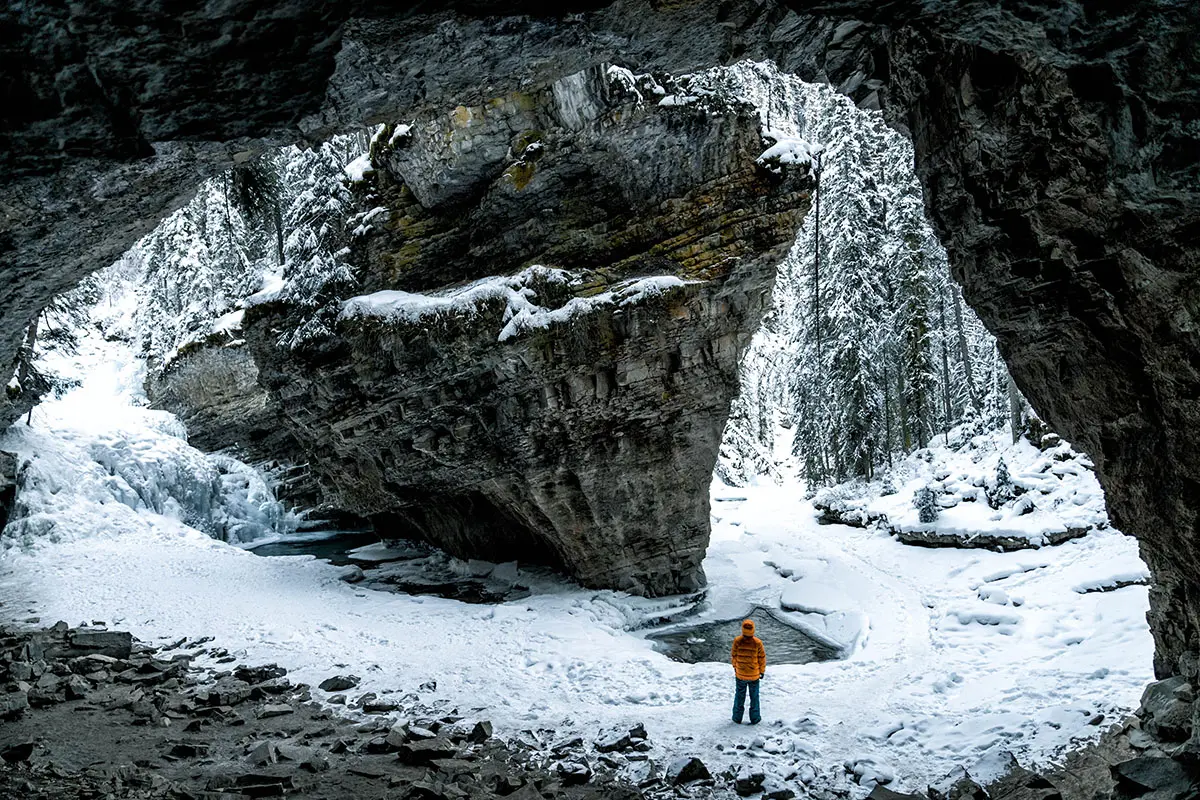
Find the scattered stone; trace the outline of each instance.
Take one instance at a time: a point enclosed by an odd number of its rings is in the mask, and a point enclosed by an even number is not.
[[[294,787],[291,777],[255,774],[245,774],[237,778],[234,784],[239,794],[250,797],[260,797],[283,796],[286,792]]]
[[[106,655],[118,659],[128,659],[132,653],[133,641],[132,634],[125,632],[90,630],[88,631],[77,631],[68,635],[68,645],[63,653],[59,654],[55,653],[53,657],[67,657],[94,654]]]
[[[576,736],[561,740],[551,745],[551,751],[555,753],[562,753],[568,751],[582,748],[583,742],[581,737]]]
[[[290,681],[285,678],[273,678],[257,684],[251,687],[249,698],[252,700],[261,700],[271,696],[277,696],[285,693],[294,688]]]
[[[312,754],[306,761],[302,762],[301,767],[306,769],[311,772],[316,773],[324,772],[330,770],[330,763],[328,758],[321,752],[313,750]]]
[[[763,769],[744,764],[735,775],[734,787],[737,795],[745,797],[763,792],[763,786],[766,776]],[[890,798],[876,798],[876,800],[894,800]]]
[[[453,757],[457,753],[457,748],[450,740],[440,737],[431,739],[406,742],[398,748],[398,757],[401,762],[412,765],[425,765],[434,760]]]
[[[21,715],[24,711],[30,707],[28,690],[19,690],[14,692],[9,692],[0,696],[0,718],[11,719]]]
[[[307,762],[313,755],[313,748],[301,745],[286,743],[281,743],[274,746],[279,759],[299,763]]]
[[[666,776],[670,783],[677,785],[689,783],[701,780],[710,780],[712,776],[707,768],[699,758],[683,756],[672,761],[666,769]]]
[[[1184,741],[1192,735],[1192,721],[1194,694],[1191,686],[1183,676],[1176,676],[1149,684],[1143,692],[1139,714],[1143,721],[1144,728],[1149,734],[1166,741]]]
[[[292,714],[294,713],[294,708],[286,704],[268,704],[259,709],[256,716],[260,719],[264,719]]]
[[[645,788],[661,782],[662,778],[661,772],[654,761],[648,759],[634,764],[629,770],[629,776],[633,783],[639,788]]]
[[[1178,761],[1165,757],[1141,756],[1112,766],[1111,771],[1118,784],[1118,788],[1127,794],[1137,796],[1147,792],[1169,789],[1171,797],[1180,797],[1192,786],[1194,780],[1188,769]]]
[[[473,727],[471,731],[467,736],[467,740],[476,744],[480,744],[491,738],[493,734],[493,727],[491,721],[479,721]]]
[[[233,676],[237,679],[252,685],[262,683],[266,681],[283,677],[287,674],[287,670],[275,664],[269,664],[256,667],[251,667],[240,665],[234,669]]]
[[[377,700],[366,703],[364,703],[362,707],[363,712],[369,714],[387,714],[399,710],[399,706],[396,702],[385,700]]]
[[[72,675],[65,683],[65,692],[67,698],[73,700],[86,699],[92,688],[88,680],[78,675]]]
[[[362,568],[356,565],[348,565],[339,577],[343,581],[349,583],[357,583],[363,581],[366,577]]]
[[[340,675],[326,679],[319,684],[318,688],[327,692],[339,692],[349,690],[358,686],[361,679],[355,675],[341,676]]]
[[[275,743],[268,741],[263,741],[251,746],[247,758],[249,761],[257,766],[263,766],[277,763],[278,758]]]
[[[427,693],[432,693],[437,691],[437,680],[430,680],[419,685],[418,692]]]
[[[926,800],[921,795],[901,793],[890,789],[884,786],[876,784],[868,796],[868,800]]]
[[[204,745],[189,743],[178,743],[173,745],[169,752],[169,755],[176,758],[187,759],[194,758],[202,755],[206,755],[208,751],[208,747]]]
[[[408,738],[412,740],[426,740],[435,738],[439,735],[432,729],[413,724],[405,725]]]
[[[347,771],[353,774],[363,777],[376,779],[381,778],[387,775],[388,771],[377,766],[359,763],[348,767]]]
[[[586,761],[578,760],[560,762],[555,769],[559,778],[565,786],[581,785],[590,781],[593,775],[593,771]]]
[[[632,740],[627,732],[612,732],[601,737],[594,742],[595,748],[598,752],[603,753],[615,752],[632,747]]]
[[[390,742],[390,733],[388,737],[382,736],[373,738],[364,745],[363,751],[369,754],[388,754],[396,751],[398,747]]]

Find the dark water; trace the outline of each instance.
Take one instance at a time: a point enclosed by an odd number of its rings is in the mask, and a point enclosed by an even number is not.
[[[650,634],[646,637],[654,642],[655,648],[674,660],[689,663],[712,661],[728,663],[733,639],[741,634],[741,623],[745,616],[729,620],[703,623],[665,633]],[[748,617],[756,623],[756,635],[763,640],[767,655],[768,667],[772,664],[798,664],[834,660],[841,657],[840,651],[813,639],[798,629],[776,619],[770,611],[763,607],[755,607]]]
[[[360,532],[350,531],[338,533],[332,537],[311,540],[281,541],[262,545],[251,550],[254,554],[262,556],[281,556],[312,555],[338,566],[355,563],[352,557],[348,556],[348,551],[378,542],[380,538],[372,532]]]

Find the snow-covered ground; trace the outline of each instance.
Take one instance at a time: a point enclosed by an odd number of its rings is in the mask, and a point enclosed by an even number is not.
[[[962,425],[949,435],[950,446],[940,444],[943,437],[903,458],[880,479],[869,482],[859,481],[819,490],[813,502],[836,513],[840,521],[878,521],[897,533],[946,537],[959,540],[964,544],[994,542],[1000,539],[1040,546],[1109,525],[1103,492],[1095,476],[1091,460],[1051,433],[1042,448],[1035,447],[1025,436],[1012,443],[1007,428],[971,436]],[[918,510],[917,493],[926,489],[934,519],[922,522]]]
[[[188,527],[181,505],[125,502],[117,474],[78,465],[97,443],[131,442],[127,462],[183,444],[164,415],[132,406],[137,384],[119,344],[99,348],[84,387],[35,411],[32,429],[19,425],[0,437],[0,447],[36,456],[42,476],[25,499],[61,535],[21,535],[0,556],[0,609],[9,619],[105,620],[149,641],[208,636],[249,663],[278,662],[298,681],[314,684],[336,673],[362,676],[359,692],[403,695],[436,678],[437,690],[420,694],[492,718],[501,734],[546,727],[591,737],[605,727],[644,722],[657,749],[654,758],[695,753],[715,769],[753,761],[777,774],[845,782],[847,764],[868,776],[891,777],[899,788],[922,788],[959,765],[973,766],[1007,748],[1024,762],[1047,760],[1071,742],[1093,735],[1134,707],[1152,675],[1145,586],[1087,592],[1145,572],[1134,541],[1110,529],[1059,546],[1017,553],[908,547],[879,532],[815,524],[815,511],[796,484],[713,488],[713,539],[705,565],[710,582],[706,618],[734,618],[753,604],[792,608],[812,630],[854,644],[847,660],[801,665],[769,665],[763,687],[764,725],[754,728],[731,724],[732,674],[726,663],[680,664],[655,651],[635,624],[667,603],[553,582],[526,599],[486,606],[358,588],[339,579],[342,569],[308,557],[260,557]]]

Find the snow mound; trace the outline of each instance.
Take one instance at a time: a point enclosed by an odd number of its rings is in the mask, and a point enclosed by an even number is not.
[[[915,451],[886,475],[876,481],[851,483],[820,490],[813,499],[825,520],[864,527],[877,523],[909,544],[1016,549],[1057,544],[1109,526],[1104,497],[1087,456],[1074,451],[1067,443],[1053,441],[1044,451],[1023,438],[1013,445],[1004,430],[966,438],[960,447],[933,446]],[[926,513],[935,518],[923,520],[919,493],[930,490]]]

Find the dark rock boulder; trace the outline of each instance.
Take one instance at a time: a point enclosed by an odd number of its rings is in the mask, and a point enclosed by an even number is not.
[[[16,501],[17,477],[17,456],[12,453],[0,451],[0,532],[4,529],[11,514]]]
[[[388,223],[355,243],[363,288],[404,289],[353,300],[302,346],[281,347],[278,333],[309,323],[310,308],[278,302],[250,308],[244,325],[264,382],[278,402],[335,505],[371,514],[381,536],[425,539],[463,558],[542,563],[564,568],[586,585],[658,594],[695,590],[704,584],[700,564],[708,542],[708,486],[730,402],[738,391],[737,363],[767,307],[776,263],[787,253],[809,201],[805,167],[779,175],[755,163],[764,148],[756,115],[747,108],[658,107],[597,68],[559,82],[417,123],[410,141],[374,152],[378,169],[363,202],[389,210]],[[485,285],[464,288],[462,282],[496,275]]]
[[[1110,769],[1117,783],[1117,792],[1120,797],[1138,797],[1153,791],[1157,797],[1172,798],[1187,796],[1196,789],[1197,769],[1174,759],[1163,757],[1143,756],[1116,764]]]
[[[676,786],[702,780],[710,780],[712,776],[706,766],[698,757],[679,757],[670,763],[665,770],[665,776],[670,783]]]
[[[1193,716],[1195,698],[1192,686],[1180,675],[1147,685],[1141,699],[1139,714],[1143,721],[1143,730],[1162,741],[1182,741],[1192,736]]]

